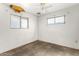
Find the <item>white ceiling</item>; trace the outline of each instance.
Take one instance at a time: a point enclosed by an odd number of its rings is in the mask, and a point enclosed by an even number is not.
[[[37,15],[39,14],[36,14],[40,12],[42,16],[44,14],[45,14],[59,10],[65,8],[78,4],[76,3],[47,3],[42,6],[44,7],[42,11],[42,8],[41,3],[25,3],[27,4],[20,3],[16,3],[14,4],[19,5],[23,7],[26,11],[27,12]]]

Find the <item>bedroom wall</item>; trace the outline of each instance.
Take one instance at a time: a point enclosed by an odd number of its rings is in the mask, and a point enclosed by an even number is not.
[[[78,5],[68,8],[57,11],[44,15],[40,17],[36,17],[36,16],[29,13],[25,13],[21,14],[21,16],[28,17],[29,19],[29,28],[27,29],[10,29],[10,14],[14,14],[18,15],[20,14],[17,14],[12,11],[7,7],[5,6],[8,6],[4,4],[0,4],[0,53],[7,51],[20,46],[31,42],[37,40],[47,41],[48,42],[61,45],[64,46],[70,47],[72,48],[79,49],[79,38],[78,40],[79,36],[79,30],[78,32],[79,28],[79,24],[78,26],[79,22],[79,5]],[[53,17],[54,15],[57,16],[66,15],[65,18],[65,24],[60,24],[48,25],[47,22],[47,18]]]
[[[20,46],[28,43],[33,41],[37,40],[37,17],[36,16],[29,13],[27,13],[23,14],[25,13],[21,14],[21,15],[25,17],[28,17],[29,19],[29,28],[27,29],[10,29],[10,14],[17,14],[15,13],[9,9],[7,5],[3,4],[0,4],[0,53],[7,51]],[[17,15],[19,15],[18,13]]]
[[[57,11],[44,15],[39,18],[39,40],[47,41],[48,42],[61,45],[64,46],[71,47],[72,48],[79,49],[79,5],[77,5],[67,8]],[[60,24],[48,25],[47,22],[47,18],[50,18],[54,16],[63,16],[61,15],[65,15],[65,24]]]

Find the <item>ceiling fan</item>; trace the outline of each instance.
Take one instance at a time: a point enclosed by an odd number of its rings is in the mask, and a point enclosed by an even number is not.
[[[49,3],[40,3],[41,9],[41,11],[36,14],[41,15],[43,13],[47,12],[46,9],[53,7],[53,5]]]
[[[23,7],[16,5],[12,4],[8,6],[14,11],[18,13],[25,12],[24,8],[21,8]]]
[[[26,6],[30,7],[32,4],[30,4],[30,6],[28,4],[24,4],[22,3],[21,5],[18,5],[18,4],[10,4],[10,8],[13,9],[14,11],[18,13],[25,12],[25,10],[24,10],[23,6],[26,7]],[[39,5],[38,7],[40,8],[40,11],[35,14],[40,15],[48,11],[47,10],[47,9],[52,7],[52,4],[51,3],[38,3]],[[23,6],[22,5],[23,5]]]

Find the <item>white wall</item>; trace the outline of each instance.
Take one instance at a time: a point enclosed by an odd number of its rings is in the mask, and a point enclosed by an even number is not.
[[[58,44],[60,45],[69,47],[79,49],[79,9],[79,5],[74,6],[69,8],[64,9],[54,12],[48,14],[40,17],[39,20],[39,40],[47,41],[48,42]],[[48,25],[47,22],[47,18],[53,17],[54,15],[57,16],[66,15],[65,18],[65,24],[60,24]],[[78,42],[76,42],[77,40]]]
[[[13,12],[9,10],[9,8],[2,4],[0,4],[0,53],[4,52],[9,50],[20,46],[28,43],[36,40],[37,38],[37,17],[33,15],[26,13],[27,14],[22,14],[22,16],[30,18],[29,19],[29,28],[27,29],[10,29],[10,14],[13,14]],[[14,14],[15,14],[15,13],[14,12]]]
[[[69,8],[64,9],[54,12],[48,14],[40,17],[37,17],[33,15],[28,13],[22,14],[22,16],[27,17],[29,17],[29,28],[27,29],[10,29],[10,14],[15,14],[14,12],[9,10],[9,8],[2,4],[0,4],[0,53],[4,52],[9,50],[20,46],[36,40],[38,39],[41,40],[46,41],[52,43],[58,44],[60,45],[69,47],[79,49],[79,45],[78,45],[79,43],[79,38],[78,40],[79,36],[79,30],[78,32],[79,28],[79,24],[78,26],[79,22],[79,5],[77,6],[76,6]],[[66,15],[65,20],[66,23],[65,24],[61,24],[49,25],[47,23],[47,18],[52,17],[55,15],[58,16],[64,15],[64,14]],[[76,42],[77,40],[78,42]]]

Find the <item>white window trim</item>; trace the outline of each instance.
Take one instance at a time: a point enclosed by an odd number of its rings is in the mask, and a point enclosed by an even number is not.
[[[65,24],[65,15],[61,15],[63,16],[56,16],[48,18],[47,19],[47,24],[49,25],[60,24]],[[55,20],[57,17],[64,17],[64,23],[56,23]],[[54,18],[54,24],[48,24],[48,19],[52,19],[50,18]]]
[[[20,24],[21,28],[20,26],[21,29],[25,29],[29,28],[29,19],[26,17],[20,17],[22,18],[20,19],[24,18],[27,20],[27,28],[22,28],[21,24],[22,26],[22,24],[21,20],[20,21],[21,23]]]
[[[64,22],[62,23],[57,23],[55,22],[55,24],[65,24],[65,15],[61,15],[63,16],[59,16],[55,17],[55,21],[56,21],[56,18],[60,17],[64,17]]]
[[[28,17],[23,17],[18,15],[10,14],[10,29],[28,29],[29,27],[29,21]],[[20,28],[12,28],[11,25],[11,16],[15,16],[20,17]],[[22,28],[21,25],[21,18],[26,18],[27,22],[27,28]]]
[[[55,19],[54,19],[54,23],[49,24],[48,22],[48,26],[49,25],[55,24]],[[47,21],[50,19],[52,19],[55,17],[50,17],[52,18],[48,18]]]

